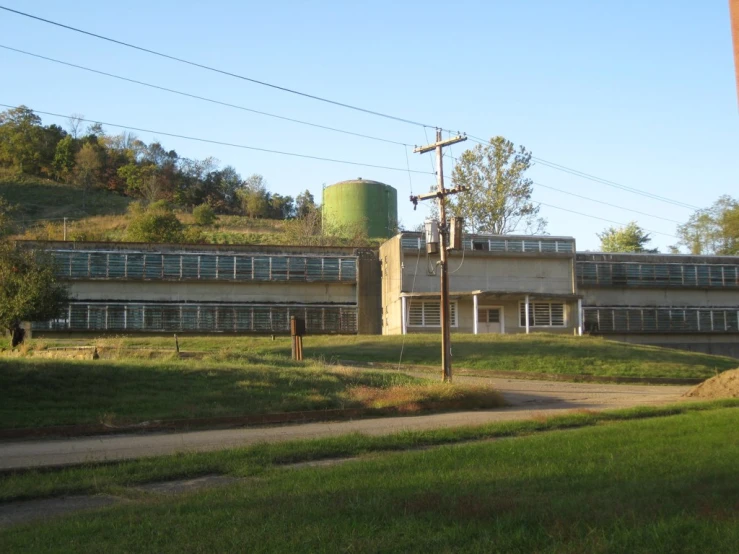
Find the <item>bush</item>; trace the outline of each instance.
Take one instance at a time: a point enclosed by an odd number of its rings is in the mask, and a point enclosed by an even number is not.
[[[161,201],[152,204],[145,210],[138,204],[132,206],[130,212],[133,217],[126,230],[126,239],[135,242],[160,242],[181,243],[184,239],[183,226],[168,203]]]
[[[201,204],[193,209],[192,214],[196,225],[207,226],[216,223],[217,217],[213,209],[210,205],[206,204]]]

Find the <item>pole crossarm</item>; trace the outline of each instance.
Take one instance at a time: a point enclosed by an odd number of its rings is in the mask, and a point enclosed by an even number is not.
[[[434,150],[438,147],[443,147],[455,144],[467,140],[467,135],[458,135],[445,140],[438,141],[429,145],[414,148],[414,153],[426,153]]]
[[[438,191],[432,192],[416,195],[411,195],[410,200],[414,205],[414,210],[419,201],[434,199],[439,199],[446,196],[460,193],[469,191],[469,187],[462,186],[458,186],[451,189],[444,189],[444,192]]]

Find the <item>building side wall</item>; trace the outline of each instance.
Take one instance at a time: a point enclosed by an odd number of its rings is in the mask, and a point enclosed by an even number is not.
[[[484,291],[564,294],[573,293],[572,259],[568,257],[554,258],[526,257],[496,257],[488,253],[484,256],[472,256],[468,252],[463,261],[461,254],[450,256],[450,291],[469,291],[480,290]],[[415,271],[415,263],[407,263],[403,269],[404,292],[410,292],[410,287],[415,275],[415,292],[437,292],[441,289],[438,275],[427,275],[426,255],[422,253],[418,271]],[[430,264],[434,266],[437,259],[432,257]]]
[[[402,311],[400,295],[402,285],[403,273],[402,267],[405,262],[400,245],[400,237],[396,236],[388,240],[380,247],[379,254],[382,281],[381,285],[382,303],[381,315],[382,319],[382,334],[393,335],[402,333]],[[407,262],[415,266],[416,257],[408,257]]]
[[[583,305],[590,306],[694,306],[698,307],[709,306],[731,306],[739,304],[739,292],[727,290],[671,289],[598,288],[590,288],[580,287],[579,292],[584,295]]]
[[[95,280],[97,281],[69,281],[69,289],[73,299],[97,301],[110,300],[137,302],[234,302],[291,303],[319,303],[323,304],[340,303],[355,303],[357,299],[356,285],[336,283],[247,283],[213,282],[109,281]]]
[[[382,278],[380,261],[377,254],[373,251],[361,252],[358,259],[358,267],[356,292],[358,312],[358,334],[382,334]]]

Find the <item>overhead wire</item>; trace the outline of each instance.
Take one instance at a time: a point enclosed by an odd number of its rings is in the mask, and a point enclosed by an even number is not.
[[[252,113],[281,120],[363,138],[407,147],[412,145],[403,142],[365,134],[329,126],[297,119],[267,112],[182,91],[115,74],[38,54],[1,44],[0,48],[70,67],[139,85],[166,92]]]
[[[78,120],[91,123],[95,123],[112,127],[166,136],[188,140],[225,146],[249,150],[314,160],[321,161],[395,171],[399,171],[403,172],[410,171],[414,173],[425,174],[430,174],[429,172],[358,162],[283,151],[276,150],[209,139],[156,130],[89,119],[81,118],[75,116]],[[60,114],[52,112],[37,110],[33,109],[35,113],[57,117],[69,118],[71,115]],[[0,103],[0,107],[12,108],[16,107],[8,104]]]
[[[373,110],[368,109],[282,86],[217,68],[147,48],[68,25],[25,12],[0,5],[2,10],[85,35],[122,46],[195,67],[220,74],[303,97],[384,118],[413,125],[434,127],[423,123]]]
[[[224,70],[154,50],[48,19],[25,12],[0,5],[0,9],[24,17],[55,26],[105,41],[184,64],[224,75],[285,92],[360,112],[408,124],[429,128],[438,128],[451,133],[448,129],[377,111],[315,95]],[[674,200],[636,188],[627,186],[540,158],[531,156],[535,161],[553,169],[569,173],[576,176],[629,192],[688,209],[695,210],[699,207],[683,202]],[[485,145],[490,142],[474,135],[466,135],[475,142]]]
[[[626,224],[616,221],[569,209],[556,206],[546,203],[538,201],[535,201],[537,204],[560,210],[575,214],[594,219],[596,219],[621,226],[625,226]],[[680,239],[680,237],[666,233],[650,229],[643,229],[643,230],[651,233],[658,234],[666,236],[673,238]]]

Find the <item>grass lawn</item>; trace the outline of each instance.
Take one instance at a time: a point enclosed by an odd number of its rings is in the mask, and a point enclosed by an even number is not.
[[[396,408],[402,411],[417,411],[433,408],[447,409],[458,408],[469,409],[497,407],[503,403],[499,395],[487,387],[445,386],[439,383],[402,374],[327,367],[316,364],[299,364],[283,358],[266,359],[250,358],[235,362],[224,362],[217,359],[193,360],[148,360],[136,359],[83,361],[33,358],[7,358],[0,360],[0,428],[102,423],[124,425],[151,420],[240,415],[340,408]]]
[[[380,455],[336,467],[283,471],[274,468],[234,486],[172,498],[140,493],[130,503],[94,512],[3,530],[0,536],[5,551],[61,552],[99,551],[332,552],[734,552],[739,541],[737,458],[737,409],[688,409],[675,416],[613,423],[496,441],[450,446],[430,450]]]
[[[469,369],[475,374],[483,375],[488,370],[599,376],[682,378],[706,379],[721,371],[736,368],[739,364],[736,359],[691,352],[610,341],[597,337],[579,337],[537,333],[529,335],[453,335],[453,362],[457,369]],[[403,363],[436,366],[440,363],[440,340],[437,334],[416,334],[403,336],[309,336],[304,339],[305,358],[329,362],[347,360],[398,364],[403,343]],[[196,350],[216,352],[225,357],[230,355],[236,358],[246,355],[290,357],[290,338],[279,337],[273,342],[269,337],[239,336],[180,337],[181,348],[192,351]],[[171,337],[132,337],[109,339],[108,343],[122,346],[174,348]],[[39,339],[50,345],[69,344],[69,340]],[[96,339],[82,338],[71,341],[82,344],[92,344]]]

